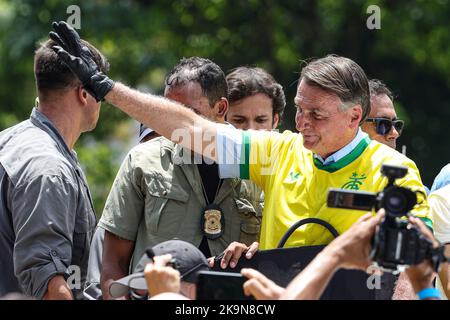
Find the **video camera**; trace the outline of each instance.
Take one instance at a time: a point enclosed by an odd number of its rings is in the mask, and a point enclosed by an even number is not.
[[[370,211],[377,211],[381,208],[385,209],[386,214],[372,240],[372,248],[370,257],[380,269],[396,274],[403,271],[409,266],[418,264],[426,259],[430,259],[435,270],[439,269],[440,263],[447,260],[444,254],[444,247],[433,248],[432,242],[422,234],[416,226],[408,226],[408,220],[403,218],[417,205],[417,193],[427,196],[420,191],[413,191],[409,189],[394,185],[395,180],[405,177],[409,169],[402,167],[383,165],[381,169],[382,175],[388,178],[388,183],[384,190],[378,193],[373,193],[358,191],[350,191],[339,189],[330,189],[328,194],[327,203],[328,207]]]

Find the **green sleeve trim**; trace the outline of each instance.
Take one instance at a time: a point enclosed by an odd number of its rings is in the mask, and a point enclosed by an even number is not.
[[[241,159],[244,159],[244,162],[241,161],[240,168],[240,178],[243,179],[250,179],[250,171],[249,166],[250,150],[251,136],[249,132],[243,130],[242,135],[242,142]]]
[[[433,223],[431,219],[424,217],[419,217],[425,224],[427,227],[431,229],[432,232],[433,230]]]
[[[318,159],[314,158],[314,163],[317,168],[332,173],[340,169],[345,167],[351,163],[359,157],[365,150],[371,141],[369,137],[367,136],[359,142],[357,146],[347,155],[341,159],[333,163],[325,165],[321,163]]]

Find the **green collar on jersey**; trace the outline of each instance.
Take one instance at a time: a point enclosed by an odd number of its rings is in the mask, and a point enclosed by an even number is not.
[[[317,168],[332,173],[346,166],[351,163],[359,157],[365,150],[371,141],[371,139],[367,136],[361,140],[355,148],[348,154],[339,160],[335,162],[325,165],[321,163],[318,159],[314,158],[314,163]]]

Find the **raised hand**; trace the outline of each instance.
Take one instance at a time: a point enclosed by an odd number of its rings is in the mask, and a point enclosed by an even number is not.
[[[70,54],[76,56],[81,57],[83,53],[83,45],[81,39],[76,31],[69,25],[66,22],[62,21],[60,22],[53,22],[52,25],[53,29],[57,32],[52,31],[49,33],[49,37],[56,42],[56,43]],[[88,58],[89,55],[87,55],[82,58]]]
[[[57,53],[60,59],[75,73],[82,83],[84,87],[89,93],[95,97],[95,94],[90,92],[91,77],[98,72],[98,67],[95,62],[91,59],[83,59],[77,56],[70,54],[66,50],[59,46],[53,46],[53,50]]]
[[[73,28],[63,21],[60,22],[53,22],[52,26],[56,30],[49,33],[50,38],[59,45],[53,47],[54,51],[58,54],[59,57],[81,81],[85,90],[95,98],[97,102],[103,100],[106,95],[114,86],[114,82],[101,72],[99,67],[95,61],[92,53]]]
[[[145,266],[144,275],[147,283],[148,291],[151,296],[167,292],[180,293],[180,272],[176,270],[170,266],[167,266],[168,262],[173,258],[170,254],[159,256],[153,257],[154,263],[149,263]]]
[[[370,266],[372,262],[369,257],[369,255],[371,248],[371,240],[375,232],[377,227],[385,215],[384,209],[380,209],[375,217],[370,213],[364,215],[344,233],[330,243],[324,250],[328,252],[339,259],[339,268],[350,269],[359,269],[365,271]]]

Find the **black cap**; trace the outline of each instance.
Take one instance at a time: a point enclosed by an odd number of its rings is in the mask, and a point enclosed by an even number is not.
[[[141,290],[148,291],[146,281],[143,272],[147,263],[151,262],[154,255],[158,256],[166,254],[171,254],[172,258],[176,259],[176,268],[180,273],[182,282],[183,281],[195,283],[197,272],[203,270],[209,270],[209,265],[207,259],[199,249],[193,245],[187,242],[179,240],[169,240],[152,247],[147,248],[145,253],[141,258],[135,268],[133,273],[125,277],[111,283],[109,290],[112,297],[116,298],[124,296],[128,294],[130,288],[137,290]]]

